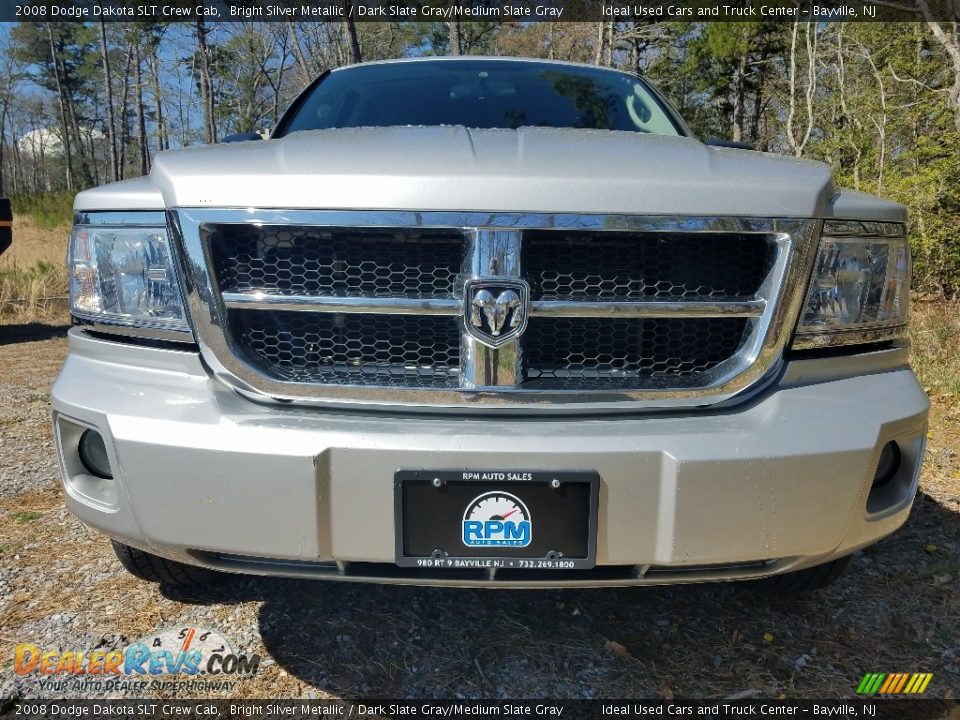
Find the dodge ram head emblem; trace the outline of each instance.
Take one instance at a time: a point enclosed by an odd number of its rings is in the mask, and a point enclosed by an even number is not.
[[[464,325],[467,332],[482,344],[495,348],[503,345],[517,338],[526,328],[529,299],[529,288],[526,282],[519,280],[495,280],[473,279],[467,281],[464,287]]]

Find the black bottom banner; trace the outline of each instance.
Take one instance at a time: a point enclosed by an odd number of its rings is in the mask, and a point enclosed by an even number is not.
[[[960,708],[955,702],[944,700],[705,700],[579,700],[557,701],[507,700],[237,700],[130,699],[126,700],[85,700],[0,700],[0,718],[49,718],[53,720],[119,718],[126,720],[145,720],[155,718],[227,719],[280,718],[314,718],[370,720],[377,718],[557,718],[564,719],[595,718],[600,719],[653,717],[674,718],[731,718],[754,717],[829,718],[960,718]]]

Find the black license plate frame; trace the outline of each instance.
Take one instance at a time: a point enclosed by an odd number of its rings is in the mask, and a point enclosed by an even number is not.
[[[592,569],[596,564],[597,535],[600,477],[596,471],[584,470],[553,471],[535,470],[444,470],[398,469],[394,475],[396,563],[400,567],[449,570],[488,569],[557,570]],[[522,519],[500,533],[496,532],[498,520],[507,525],[507,515],[516,514]],[[512,508],[502,518],[498,515],[486,518],[492,510]],[[414,522],[413,512],[426,520],[426,528],[422,519]],[[513,544],[490,546],[488,542],[504,542]],[[528,515],[526,532],[523,527],[524,514]]]

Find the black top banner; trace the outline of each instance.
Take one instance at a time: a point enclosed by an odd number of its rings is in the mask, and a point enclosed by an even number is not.
[[[678,21],[704,22],[771,21],[796,22],[960,21],[960,0],[743,0],[326,0],[25,0],[21,2],[6,0],[0,4],[0,22],[98,21],[185,22],[297,21],[336,22],[349,19],[360,22],[464,21],[544,22],[565,21],[659,22]]]

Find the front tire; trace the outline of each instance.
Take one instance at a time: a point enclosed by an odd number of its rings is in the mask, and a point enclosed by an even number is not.
[[[111,542],[115,553],[120,562],[127,571],[139,579],[160,584],[184,588],[192,588],[208,585],[215,581],[219,574],[207,569],[193,566],[163,558],[112,540]]]
[[[849,555],[827,563],[797,571],[782,574],[761,580],[756,583],[757,589],[767,593],[778,595],[801,595],[821,589],[833,583],[843,575],[850,561]]]

